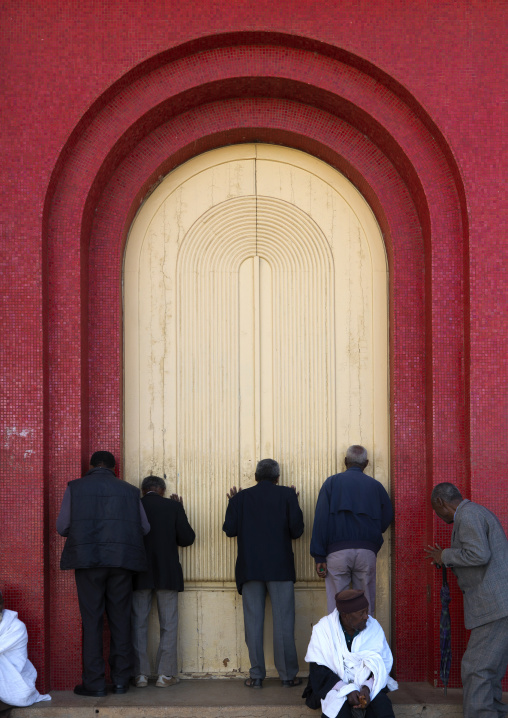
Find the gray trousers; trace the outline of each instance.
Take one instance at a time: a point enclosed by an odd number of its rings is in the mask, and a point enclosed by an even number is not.
[[[374,616],[375,610],[376,578],[376,555],[373,551],[366,549],[344,549],[327,555],[327,575],[325,581],[327,597],[327,609],[329,614],[336,608],[335,599],[335,594],[347,588],[352,584],[352,588],[363,590],[369,603],[369,614]]]
[[[508,705],[502,703],[502,690],[501,683],[506,671],[508,663],[508,616],[475,628],[471,632],[467,648],[462,658],[461,675],[463,686],[463,712],[464,718],[496,718],[507,715]]]
[[[245,631],[245,638],[248,649],[251,666],[250,671],[251,678],[264,679],[266,675],[263,644],[263,634],[266,596],[267,590],[271,599],[273,619],[273,641],[275,666],[282,680],[293,680],[299,671],[294,635],[295,610],[294,585],[292,581],[250,581],[243,584],[242,591]]]
[[[178,591],[146,589],[133,591],[132,610],[132,615],[134,658],[134,675],[140,675],[151,676],[151,670],[147,651],[148,633],[148,621],[152,603],[152,594],[156,593],[160,630],[160,640],[156,660],[156,675],[177,676],[177,640],[178,618]]]

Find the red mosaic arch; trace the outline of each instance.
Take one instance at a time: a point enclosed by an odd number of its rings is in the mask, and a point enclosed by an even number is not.
[[[196,154],[228,144],[257,141],[290,146],[313,154],[337,168],[358,187],[372,207],[384,234],[390,270],[390,324],[392,484],[396,510],[393,550],[393,589],[394,646],[399,680],[434,680],[438,652],[436,620],[436,578],[419,558],[419,547],[440,536],[428,506],[429,486],[450,477],[438,458],[445,453],[467,493],[469,480],[467,388],[467,279],[464,268],[467,249],[466,201],[458,170],[445,140],[425,112],[403,87],[360,58],[303,38],[263,33],[216,36],[178,47],[139,66],[101,96],[74,131],[54,171],[45,206],[44,226],[45,258],[45,451],[52,459],[46,474],[49,527],[53,524],[67,480],[85,469],[91,448],[105,447],[122,456],[122,329],[121,282],[123,251],[128,229],[144,197],[167,172]],[[50,532],[46,590],[50,640],[45,659],[51,669],[51,688],[70,688],[80,671],[80,623],[71,574],[57,570],[62,541]],[[456,655],[463,649],[464,639],[457,608]]]

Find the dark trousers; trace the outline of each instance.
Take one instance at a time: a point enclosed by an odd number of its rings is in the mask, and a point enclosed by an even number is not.
[[[394,718],[393,708],[390,700],[386,694],[385,689],[383,689],[371,702],[365,711],[365,718]],[[352,712],[350,707],[346,700],[336,718],[351,718]]]
[[[131,640],[132,573],[124,568],[101,568],[75,569],[75,578],[83,630],[82,656],[83,668],[83,684],[90,690],[105,690],[105,667],[103,655],[103,615],[106,610],[111,637],[110,644],[109,662],[111,669],[111,677],[114,684],[127,684],[133,672],[133,656]]]

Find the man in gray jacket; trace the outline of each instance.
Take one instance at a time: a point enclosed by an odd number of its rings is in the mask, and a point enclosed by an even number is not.
[[[438,517],[449,524],[454,523],[451,540],[451,548],[442,550],[439,546],[431,546],[425,551],[435,564],[450,566],[457,577],[458,583],[464,595],[464,613],[465,627],[472,632],[462,660],[461,673],[463,688],[463,706],[465,718],[491,718],[508,713],[508,706],[502,703],[502,690],[501,685],[508,663],[508,540],[498,518],[485,507],[463,498],[458,489],[452,483],[442,483],[434,487],[431,497],[432,507]]]

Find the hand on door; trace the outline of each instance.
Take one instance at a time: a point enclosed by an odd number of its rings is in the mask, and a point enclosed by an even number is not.
[[[182,496],[179,496],[175,493],[174,493],[170,495],[170,499],[177,501],[183,505],[183,500]]]
[[[227,498],[228,500],[234,497],[238,492],[242,490],[240,486],[237,490],[236,486],[233,486],[227,494]]]
[[[441,567],[443,562],[442,559],[442,553],[443,549],[437,544],[434,546],[428,545],[428,547],[424,550],[427,554],[425,558],[431,558],[431,563],[439,568]]]

